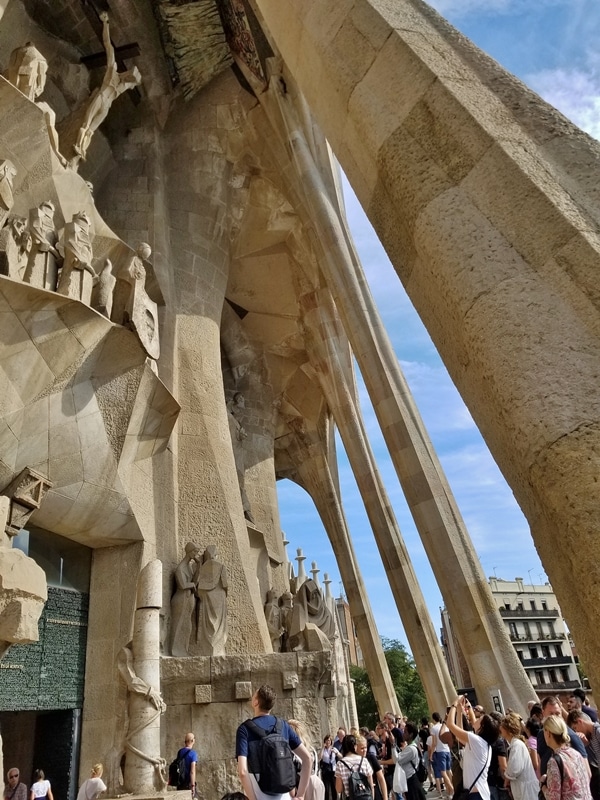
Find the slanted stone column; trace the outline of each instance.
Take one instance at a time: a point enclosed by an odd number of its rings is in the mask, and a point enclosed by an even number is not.
[[[469,536],[436,454],[427,434],[371,295],[363,272],[338,206],[322,175],[327,166],[322,158],[318,163],[296,114],[293,99],[283,89],[282,83],[273,77],[268,91],[259,96],[277,134],[288,140],[295,172],[283,171],[291,192],[302,192],[305,200],[299,211],[307,227],[314,229],[319,264],[339,312],[347,336],[357,360],[399,479],[466,658],[480,699],[485,703],[499,687],[506,704],[516,708],[524,707],[534,690],[512,646]]]
[[[347,595],[353,620],[380,715],[391,709],[399,714],[399,707],[380,639],[359,568],[335,481],[332,476],[324,448],[316,433],[312,435],[298,427],[294,441],[288,445],[287,450],[297,469],[296,481],[304,487],[313,500],[331,542]]]
[[[425,4],[414,0],[333,0],[329,3],[282,0],[254,0],[258,13],[326,136],[530,524],[534,540],[593,684],[600,685],[600,662],[595,633],[600,584],[593,571],[579,573],[577,592],[572,592],[572,553],[585,553],[589,564],[600,561],[600,506],[596,500],[600,455],[600,397],[596,388],[600,365],[598,165],[600,146],[477,49]],[[491,610],[479,571],[466,566],[468,588],[479,613],[449,612],[471,629],[489,627]],[[432,497],[413,498],[432,532],[454,510],[442,482]],[[457,630],[472,668],[484,668],[484,648]],[[448,586],[458,579],[461,571],[440,552],[439,570]],[[379,405],[386,408],[395,403],[393,387],[380,396]],[[460,546],[460,526],[453,539]],[[427,447],[418,442],[425,461]]]
[[[305,332],[308,351],[340,433],[378,546],[390,585],[431,709],[443,710],[456,692],[430,616],[392,507],[379,473],[366,433],[356,396],[352,377],[349,346],[329,291],[324,289],[303,297]]]

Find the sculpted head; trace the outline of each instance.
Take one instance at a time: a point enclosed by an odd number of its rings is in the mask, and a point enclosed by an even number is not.
[[[152,254],[152,250],[149,244],[144,242],[139,242],[137,249],[137,255],[144,260],[148,260]]]

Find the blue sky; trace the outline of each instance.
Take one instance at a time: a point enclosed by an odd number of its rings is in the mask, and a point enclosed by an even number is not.
[[[426,426],[441,461],[486,574],[512,580],[518,575],[536,583],[547,580],[529,533],[529,527],[438,356],[435,349],[352,192],[346,187],[347,216],[371,289]],[[431,4],[474,42],[589,133],[600,139],[600,4],[597,0],[436,0]],[[407,641],[352,473],[338,439],[338,452],[344,508],[380,635]],[[312,501],[301,489],[286,481],[278,483],[282,527],[289,541],[288,554],[291,559],[299,546],[304,550],[306,569],[316,560],[322,573],[329,572],[336,597],[343,590],[333,553]],[[367,395],[361,383],[361,403],[373,449],[436,629],[439,625],[439,608],[443,603],[392,466]]]

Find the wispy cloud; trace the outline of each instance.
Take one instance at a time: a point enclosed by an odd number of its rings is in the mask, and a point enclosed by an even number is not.
[[[590,63],[588,69],[562,69],[543,70],[526,76],[526,82],[548,102],[554,106],[585,131],[596,138],[600,138],[600,64],[595,64],[596,57],[590,57]]]

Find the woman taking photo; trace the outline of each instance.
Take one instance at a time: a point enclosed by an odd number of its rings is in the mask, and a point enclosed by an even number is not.
[[[323,746],[320,753],[319,758],[320,775],[325,787],[325,800],[336,800],[335,781],[336,755],[333,747],[331,735],[325,735],[323,742]]]
[[[464,745],[463,756],[463,787],[469,794],[471,800],[490,800],[490,792],[487,780],[487,775],[491,759],[491,746],[497,739],[499,735],[498,724],[487,714],[476,717],[466,696],[459,696],[449,708],[445,724],[459,742]],[[458,709],[465,714],[474,732],[467,732],[457,724],[456,718]]]
[[[503,717],[500,723],[500,734],[505,739],[509,746],[507,766],[504,773],[506,788],[510,787],[513,800],[536,800],[539,790],[539,782],[536,776],[528,748],[523,736],[521,719],[515,713],[509,713]]]
[[[543,724],[544,740],[553,752],[548,761],[546,775],[542,776],[541,788],[546,800],[591,800],[589,785],[590,777],[587,763],[578,752],[569,746],[570,739],[565,722],[561,717],[553,715],[546,718]]]

